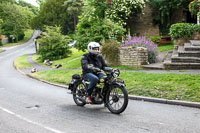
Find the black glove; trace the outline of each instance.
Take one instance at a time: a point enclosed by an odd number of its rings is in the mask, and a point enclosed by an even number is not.
[[[98,68],[94,67],[92,69],[93,73],[97,73],[102,71]]]

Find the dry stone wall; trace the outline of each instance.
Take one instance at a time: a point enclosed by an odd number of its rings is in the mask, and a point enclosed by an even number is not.
[[[139,47],[131,48],[123,47],[119,49],[120,51],[119,59],[120,65],[127,66],[140,67],[142,65],[148,64],[148,56],[147,49],[143,47]]]

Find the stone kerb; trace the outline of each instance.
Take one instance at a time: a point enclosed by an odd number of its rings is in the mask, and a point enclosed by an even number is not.
[[[141,67],[139,66],[144,65],[148,64],[148,57],[147,48],[141,47],[135,47],[131,48],[123,47],[119,49],[120,53],[119,58],[120,58],[119,60],[121,65],[128,66]]]

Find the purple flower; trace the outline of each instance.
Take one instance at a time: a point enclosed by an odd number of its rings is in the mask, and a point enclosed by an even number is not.
[[[131,37],[130,35],[129,37],[125,39],[122,43],[121,47],[143,47],[147,48],[148,54],[148,60],[150,63],[154,63],[156,61],[156,57],[158,53],[158,50],[157,45],[155,45],[153,41],[149,38],[147,38],[143,36],[138,37],[134,36]]]

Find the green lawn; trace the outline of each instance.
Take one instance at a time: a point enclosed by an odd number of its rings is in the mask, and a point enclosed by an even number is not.
[[[22,44],[29,40],[31,37],[33,33],[33,30],[29,29],[25,31],[25,35],[24,39],[16,43],[12,43],[4,44],[3,47],[13,46]]]
[[[70,49],[72,50],[72,54],[67,58],[66,58],[59,60],[53,61],[52,67],[56,68],[55,67],[55,65],[58,64],[62,64],[62,68],[81,68],[81,64],[80,60],[81,60],[83,54],[87,52],[80,51],[74,48]],[[132,70],[143,69],[139,67],[135,67],[121,66],[111,66],[109,67],[120,69],[125,69]],[[43,65],[44,65],[42,61],[40,60],[35,60],[39,57],[41,56],[36,54],[33,56],[33,60],[37,63]]]
[[[60,60],[53,61],[53,63],[51,67],[55,67],[55,65],[60,64],[62,64],[62,68],[81,68],[81,64],[80,60],[81,60],[83,54],[87,52],[80,51],[74,48],[70,49],[72,50],[72,54],[68,57]],[[33,60],[37,63],[43,65],[44,65],[42,61],[40,60],[35,60],[39,57],[41,56],[39,55],[37,55],[37,54],[33,56]]]
[[[173,50],[174,48],[174,44],[172,43],[168,43],[170,44],[163,44],[159,46],[158,47],[158,51],[161,52],[168,51],[169,50]]]
[[[128,92],[130,94],[141,96],[146,96],[150,97],[163,98],[173,100],[182,100],[200,102],[200,76],[198,75],[182,74],[157,74],[153,73],[137,72],[128,72],[122,71],[120,77],[121,78],[125,81]],[[31,75],[40,79],[46,80],[47,81],[56,83],[63,84],[69,83],[70,80],[72,75],[77,73],[80,74],[82,70],[51,70],[49,71],[45,71],[32,74]]]
[[[200,102],[200,76],[198,75],[182,74],[172,74],[174,73],[166,74],[151,73],[139,72],[121,71],[121,73],[120,78],[121,78],[125,81],[128,92],[130,94],[141,96],[154,97],[159,98],[163,98],[173,100],[180,100]],[[67,84],[71,80],[71,76],[74,74],[81,74],[81,69],[79,70],[66,70],[59,69],[55,70],[45,71],[29,74],[42,80],[44,80],[60,84]],[[55,64],[61,64],[64,66],[61,68],[80,68],[81,64],[80,65],[80,60],[82,56],[85,52],[79,51],[75,49],[72,49],[72,54],[67,58],[60,60],[54,61],[53,68]],[[18,68],[22,68],[31,67],[27,62],[27,54],[16,59],[15,64]],[[33,59],[38,63],[43,63],[39,60],[35,59],[40,56],[34,55]],[[132,69],[129,67],[121,66],[115,68],[117,68]],[[134,69],[141,69],[139,68],[131,68]]]

